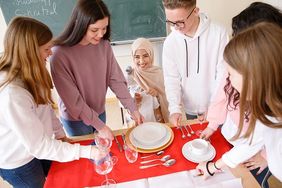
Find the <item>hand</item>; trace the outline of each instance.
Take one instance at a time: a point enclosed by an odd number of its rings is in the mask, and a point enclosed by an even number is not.
[[[99,150],[97,146],[91,146],[90,160],[91,159],[95,161],[98,161],[106,157],[109,153],[109,151],[107,150]]]
[[[141,104],[142,100],[142,95],[139,93],[135,93],[134,95],[134,99],[136,103],[137,106]]]
[[[111,140],[113,140],[114,136],[113,138],[113,134],[111,130],[108,126],[105,125],[100,131],[99,129],[99,132],[103,138],[107,138]]]
[[[214,163],[213,162],[202,162],[201,163],[200,162],[196,168],[196,171],[197,169],[200,173],[201,174],[202,174],[204,179],[206,179],[212,175],[217,172],[221,172],[221,170],[217,170],[215,167]],[[207,163],[208,163],[208,167],[207,164]],[[217,167],[219,168],[218,165]]]
[[[157,90],[153,88],[149,88],[146,92],[148,94],[154,97],[156,97],[158,95],[158,91]]]
[[[210,136],[216,131],[208,127],[206,128],[201,132],[200,137],[202,139],[208,140],[210,137]]]
[[[139,111],[135,111],[131,114],[130,114],[132,119],[136,122],[137,126],[138,125],[144,122],[144,118],[140,113]]]
[[[69,143],[73,142],[73,140],[65,136],[64,137],[57,139],[60,140],[63,142],[68,142]]]
[[[251,158],[245,162],[243,163],[245,167],[247,167],[249,170],[253,170],[259,168],[258,173],[257,171],[257,175],[261,173],[268,165],[266,160],[263,156],[262,157],[260,152],[259,152]]]
[[[180,113],[173,113],[170,117],[170,119],[171,123],[175,126],[180,126],[180,123],[182,119],[182,114]]]

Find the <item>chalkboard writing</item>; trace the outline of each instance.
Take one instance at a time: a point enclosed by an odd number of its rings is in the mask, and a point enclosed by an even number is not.
[[[1,7],[6,23],[9,23],[12,18],[16,16],[23,16],[32,17],[41,21],[49,26],[55,36],[56,36],[62,32],[65,25],[68,21],[71,14],[73,8],[77,0],[0,0]]]
[[[103,0],[109,9],[111,16],[111,25],[112,33],[111,41],[116,42],[133,40],[139,37],[153,38],[166,37],[166,28],[164,11],[161,0]],[[76,0],[0,0],[0,5],[6,22],[9,23],[12,18],[16,16],[25,16],[32,17],[41,21],[49,26],[55,36],[58,36],[63,30],[69,19],[74,6],[75,6]]]

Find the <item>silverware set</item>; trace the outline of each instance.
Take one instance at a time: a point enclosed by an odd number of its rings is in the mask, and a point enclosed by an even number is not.
[[[125,135],[123,132],[121,135],[123,142],[123,144],[121,144],[118,140],[116,136],[114,136],[114,139],[117,145],[120,152],[122,152],[124,150],[125,140]]]
[[[185,136],[190,137],[194,134],[195,134],[195,133],[189,124],[185,125],[182,125],[177,128],[180,129],[182,135],[181,136],[183,139],[187,137]],[[184,129],[187,133],[186,135],[184,131]],[[190,132],[189,130],[190,128]]]
[[[143,169],[145,169],[151,167],[158,166],[162,166],[160,165],[168,167],[173,165],[174,163],[175,165],[176,160],[171,158],[171,156],[170,155],[166,155],[160,158],[157,158],[149,160],[145,160],[140,162],[141,166],[138,168]],[[162,150],[158,152],[150,155],[140,157],[142,158],[140,159],[144,159],[156,156],[160,156],[160,155],[164,154],[164,151]],[[151,163],[156,161],[160,161],[160,163],[155,163],[147,165],[143,165],[146,164]]]

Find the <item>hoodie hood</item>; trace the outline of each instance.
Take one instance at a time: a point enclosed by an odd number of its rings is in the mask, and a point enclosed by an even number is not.
[[[189,41],[194,40],[201,36],[201,34],[205,32],[208,28],[210,24],[211,23],[209,18],[208,17],[205,13],[200,13],[199,15],[200,21],[197,29],[194,36],[192,37],[187,36],[174,29],[174,27],[171,27],[172,32],[175,32],[177,36],[184,38],[182,39],[187,39]]]

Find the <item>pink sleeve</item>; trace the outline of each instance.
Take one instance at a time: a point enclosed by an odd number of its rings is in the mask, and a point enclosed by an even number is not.
[[[224,123],[227,115],[227,100],[224,89],[225,84],[226,84],[227,73],[226,71],[226,75],[223,76],[213,96],[212,97],[210,105],[208,109],[207,119],[209,122],[209,123],[208,127],[214,130],[215,130],[219,127],[218,126]]]

